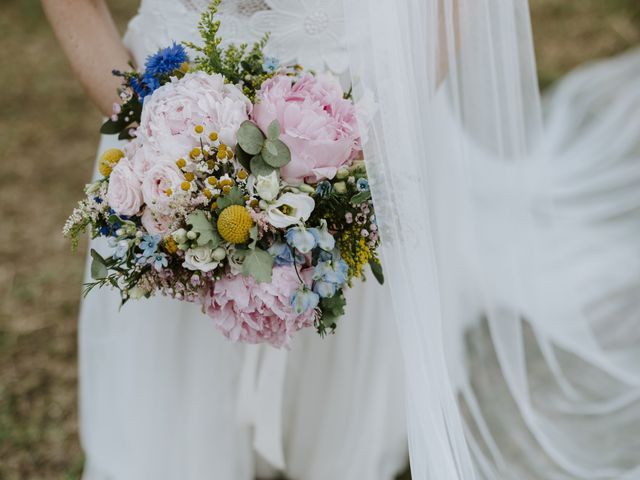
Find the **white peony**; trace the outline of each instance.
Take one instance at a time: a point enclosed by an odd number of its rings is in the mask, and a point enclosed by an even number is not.
[[[184,261],[182,265],[189,270],[193,270],[207,272],[211,271],[218,267],[220,262],[216,260],[214,254],[215,250],[207,247],[197,247],[195,248],[191,248],[186,251]]]
[[[265,176],[257,176],[256,182],[254,187],[256,192],[260,197],[268,202],[270,202],[274,200],[279,192],[280,188],[279,179],[278,173],[274,170],[269,175]]]
[[[277,228],[284,228],[307,220],[315,208],[315,201],[307,194],[286,193],[281,196],[273,203],[269,205],[266,211],[269,223]]]

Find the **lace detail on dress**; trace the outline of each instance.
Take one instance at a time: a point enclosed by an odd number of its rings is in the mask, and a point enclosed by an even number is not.
[[[222,9],[232,11],[235,15],[249,18],[256,12],[269,9],[268,5],[266,4],[264,0],[228,0],[222,4]],[[187,9],[198,12],[202,12],[209,4],[209,0],[181,0]]]

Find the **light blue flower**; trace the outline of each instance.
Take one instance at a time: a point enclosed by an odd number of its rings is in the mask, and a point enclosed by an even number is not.
[[[275,264],[279,266],[291,266],[294,262],[293,251],[287,243],[277,242],[270,246],[268,250],[269,254],[273,256]]]
[[[359,178],[356,182],[356,188],[360,191],[368,191],[369,189],[369,183],[367,179],[365,178]]]
[[[348,265],[341,259],[335,259],[330,261],[321,261],[314,267],[313,279],[317,281],[323,281],[339,285],[346,283],[348,272]]]
[[[154,267],[156,271],[160,271],[164,268],[168,266],[168,261],[166,253],[157,253],[149,258],[149,262]]]
[[[119,240],[115,245],[113,256],[120,259],[124,259],[127,255],[129,250],[129,241],[125,240]]]
[[[263,62],[262,67],[264,71],[269,73],[273,72],[280,66],[280,62],[277,58],[273,57],[265,57]]]
[[[160,242],[161,238],[159,235],[146,235],[142,237],[142,240],[139,246],[142,251],[143,249],[143,256],[148,257],[153,256],[157,251],[158,246]]]
[[[317,245],[324,251],[332,251],[335,246],[335,240],[333,236],[328,232],[326,220],[322,219],[321,222],[321,226],[317,228],[312,228],[308,230],[313,235]]]
[[[313,234],[308,230],[301,226],[289,228],[285,236],[288,244],[297,249],[300,253],[305,254],[311,251],[316,245],[316,240]]]
[[[320,298],[318,294],[308,289],[306,286],[302,285],[295,291],[291,300],[291,306],[293,306],[297,314],[302,314],[312,309],[316,308],[319,302]]]
[[[316,188],[316,194],[321,198],[326,196],[331,192],[332,188],[332,186],[330,182],[326,180],[324,180],[319,183],[318,184]]]
[[[317,293],[321,298],[326,298],[334,296],[337,290],[338,286],[334,283],[323,281],[316,281],[313,287],[313,291]]]

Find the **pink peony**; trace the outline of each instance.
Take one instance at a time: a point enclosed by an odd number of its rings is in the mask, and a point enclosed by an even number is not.
[[[206,133],[214,131],[219,134],[220,141],[232,146],[236,144],[236,133],[241,123],[248,119],[252,104],[236,86],[224,83],[223,77],[218,74],[211,75],[200,72],[186,74],[182,79],[173,78],[171,82],[160,87],[149,97],[145,99],[140,126],[137,131],[137,135],[145,145],[152,148],[158,156],[174,161],[188,153],[191,149],[200,145],[199,140],[200,136],[194,130],[195,125],[203,125]]]
[[[130,216],[138,213],[142,205],[142,195],[140,182],[135,175],[132,169],[130,162],[125,156],[115,165],[110,175],[108,188],[106,196],[107,203],[117,214]]]
[[[141,221],[142,225],[149,234],[165,236],[169,233],[170,228],[174,220],[172,216],[162,214],[158,212],[154,212],[149,208],[145,208],[141,216]]]
[[[171,197],[167,195],[167,190],[170,189],[177,192],[178,187],[183,180],[184,182],[184,177],[175,164],[171,164],[161,163],[154,166],[146,172],[142,184],[142,194],[145,204],[155,212],[167,214],[171,213]]]
[[[228,276],[215,282],[212,291],[206,296],[205,305],[208,313],[213,319],[217,327],[230,340],[253,344],[268,343],[278,348],[289,345],[293,333],[313,324],[313,310],[301,315],[297,315],[290,303],[294,292],[300,283],[293,266],[274,267],[271,283],[256,283],[253,277],[240,275]]]
[[[151,151],[149,147],[143,144],[142,140],[137,138],[123,146],[123,151],[128,159],[130,160],[132,168],[135,174],[141,183],[144,179],[145,175],[155,163],[171,163],[168,158],[159,157]]]
[[[343,92],[337,80],[329,75],[314,76],[306,74],[294,84],[291,76],[277,75],[263,84],[251,117],[264,132],[275,118],[279,121],[282,133],[281,138],[291,150],[292,161],[280,170],[282,175],[287,182],[297,183],[306,179],[312,182],[316,182],[324,178],[333,178],[340,167],[350,162],[360,149],[360,140],[357,125],[356,110],[352,102],[343,98]]]

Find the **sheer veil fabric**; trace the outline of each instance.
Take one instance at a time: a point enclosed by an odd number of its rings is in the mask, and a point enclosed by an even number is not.
[[[550,97],[544,135],[527,0],[349,0],[343,4],[355,100],[375,98],[376,106],[362,115],[374,119],[365,150],[383,243],[383,263],[389,281],[406,368],[409,442],[413,479],[639,479],[640,416],[637,321],[640,286],[640,139],[639,53],[573,73]]]

